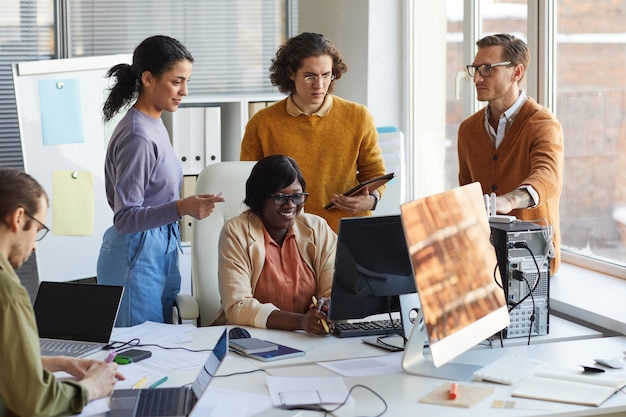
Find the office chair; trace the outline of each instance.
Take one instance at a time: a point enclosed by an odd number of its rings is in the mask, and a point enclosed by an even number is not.
[[[175,300],[174,309],[174,323],[180,323],[184,320],[196,320],[198,326],[210,326],[217,318],[221,305],[221,301],[218,287],[218,244],[220,232],[226,221],[238,215],[248,208],[243,203],[245,196],[245,184],[256,162],[250,161],[229,161],[212,164],[204,168],[198,177],[195,190],[196,194],[203,194],[223,192],[227,202],[217,204],[210,216],[201,220],[192,219],[191,261],[192,265],[192,296],[180,293]]]

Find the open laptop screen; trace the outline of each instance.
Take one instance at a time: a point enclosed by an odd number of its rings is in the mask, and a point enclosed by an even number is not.
[[[40,284],[34,305],[35,314],[40,338],[100,342],[108,343],[116,318],[123,290],[122,286],[116,286],[60,282],[49,282],[45,281]]]

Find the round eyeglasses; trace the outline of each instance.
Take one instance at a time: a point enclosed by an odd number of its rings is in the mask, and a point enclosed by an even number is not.
[[[312,84],[316,82],[321,79],[323,81],[322,82],[326,83],[331,81],[335,79],[336,77],[334,74],[328,73],[320,76],[316,75],[307,75],[304,77],[304,81],[309,84]]]
[[[307,199],[309,194],[307,193],[297,193],[293,194],[271,194],[267,196],[272,198],[274,206],[281,206],[286,204],[290,200],[296,205],[300,205],[304,203]]]
[[[466,68],[467,72],[470,77],[474,78],[476,73],[483,77],[489,77],[491,73],[491,69],[495,67],[504,66],[510,66],[512,62],[508,61],[503,61],[505,62],[493,63],[495,64],[467,65]]]
[[[37,232],[36,237],[36,241],[41,241],[47,234],[50,230],[49,228],[25,210],[24,211],[25,215],[29,217],[29,218],[33,220],[41,226],[41,227]]]

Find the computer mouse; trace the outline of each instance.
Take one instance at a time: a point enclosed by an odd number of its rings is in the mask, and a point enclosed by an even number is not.
[[[251,336],[249,332],[245,329],[240,327],[234,327],[229,330],[229,338],[231,339],[235,339],[250,338]]]
[[[609,367],[614,369],[618,369],[623,368],[625,364],[624,360],[623,360],[619,358],[615,357],[613,358],[600,358],[594,359],[595,362],[601,365]]]

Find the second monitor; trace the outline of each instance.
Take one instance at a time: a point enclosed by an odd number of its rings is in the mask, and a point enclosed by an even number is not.
[[[416,289],[412,266],[407,248],[400,215],[383,216],[346,218],[341,219],[339,228],[337,249],[332,291],[332,301],[329,313],[330,320],[339,320],[358,319],[378,314],[396,312],[400,311],[400,295],[416,293]]]

